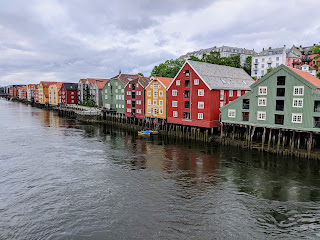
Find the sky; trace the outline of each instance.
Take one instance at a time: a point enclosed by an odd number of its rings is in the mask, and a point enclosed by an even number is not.
[[[320,42],[320,0],[173,0],[37,0],[0,0],[0,85],[39,83],[41,81],[51,81],[78,82],[80,78],[111,78],[120,72],[131,74],[142,73],[148,77],[153,67],[169,59],[175,59],[188,52],[216,46],[226,45],[262,51],[262,48],[298,45],[309,46]]]

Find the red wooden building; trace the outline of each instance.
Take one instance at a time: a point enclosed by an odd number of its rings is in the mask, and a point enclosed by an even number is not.
[[[61,96],[61,99],[59,103],[64,104],[77,104],[78,102],[78,84],[76,83],[63,83],[61,88],[59,92],[59,96]]]
[[[167,122],[170,123],[209,128],[220,126],[220,113],[219,108],[232,101],[250,90],[250,85],[254,83],[253,79],[242,69],[208,63],[192,61],[186,61],[172,82],[168,89],[168,105]]]
[[[136,78],[129,81],[125,87],[125,116],[128,117],[133,117],[141,119],[144,119],[145,111],[145,87],[149,84],[150,80],[148,77],[143,77],[141,76]]]

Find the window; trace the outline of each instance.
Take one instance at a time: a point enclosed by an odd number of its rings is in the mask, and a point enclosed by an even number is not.
[[[74,99],[74,96],[71,96],[71,99]]]
[[[198,102],[198,109],[204,109],[204,102]]]
[[[116,100],[118,100],[118,95],[116,95]]]
[[[116,104],[116,108],[118,108],[118,104]]]
[[[147,112],[150,113],[151,113],[151,109],[152,108],[148,107]]]
[[[162,115],[163,113],[163,109],[161,107],[159,110],[159,114]]]
[[[220,100],[224,100],[224,90],[220,90]]]
[[[276,67],[280,66],[279,65],[279,63],[276,63]]]
[[[127,112],[129,112],[130,114],[131,110],[130,108],[129,108],[127,108]]]
[[[266,112],[258,111],[257,114],[257,120],[266,120]]]
[[[153,100],[153,105],[157,105],[157,100]]]
[[[198,113],[198,119],[203,119],[203,113]]]
[[[118,82],[116,82],[115,85],[118,86]]]
[[[151,105],[151,99],[148,99],[147,102],[148,105]]]
[[[261,70],[261,75],[264,75],[264,70]]]
[[[190,112],[184,112],[184,119],[190,119],[191,117],[191,116]]]
[[[127,100],[127,104],[131,104],[131,100]]]
[[[267,98],[258,98],[258,106],[266,106],[267,104]]]
[[[190,102],[189,101],[185,101],[185,108],[190,108]]]
[[[267,87],[259,87],[259,95],[267,95]]]
[[[237,95],[238,97],[241,96],[241,90],[237,90]]]
[[[153,110],[153,114],[156,115],[157,115],[158,111],[157,108],[154,108]]]
[[[127,91],[127,95],[131,95],[131,92],[129,91]],[[117,93],[117,90],[116,91]]]
[[[74,100],[71,100],[71,103],[74,103]]]
[[[255,63],[258,63],[258,59],[255,59]]]
[[[177,111],[173,111],[173,117],[178,117],[178,112]]]
[[[121,96],[122,100],[124,100],[124,95]]]
[[[151,97],[151,91],[147,91],[147,96],[150,97]]]
[[[153,86],[153,87],[156,91],[159,87],[159,84],[158,83],[154,83]]]
[[[180,80],[176,80],[176,86],[179,86],[180,84]]]
[[[228,109],[228,117],[233,118],[237,117],[236,116],[236,110],[234,109]]]
[[[185,80],[185,88],[190,88],[190,80]]]
[[[177,96],[177,90],[172,90],[172,96]]]
[[[304,94],[304,86],[294,86],[293,95],[298,95],[303,96]]]
[[[74,95],[74,92],[71,92],[71,95]],[[65,94],[65,92],[62,93]]]
[[[224,102],[220,102],[220,107],[223,107],[224,106]]]
[[[185,72],[185,76],[187,76],[188,78],[189,74],[189,70],[186,70]]]
[[[155,90],[154,88],[153,94],[153,98],[157,99],[158,97],[158,90]]]
[[[194,79],[194,85],[199,85],[199,79]]]
[[[262,58],[262,62],[265,62],[265,60],[266,59]]]
[[[118,93],[118,89],[117,88],[115,92]]]
[[[162,106],[163,106],[163,100],[159,100],[159,105]]]
[[[177,107],[178,103],[178,101],[172,101],[172,107]]]
[[[122,105],[122,108],[124,108],[124,105]]]
[[[277,78],[277,85],[285,85],[285,76],[280,76],[278,77]]]
[[[198,96],[204,96],[204,89],[198,89]]]
[[[233,90],[229,90],[229,97],[233,97]]]
[[[276,57],[276,61],[279,61],[279,57]]]
[[[301,98],[293,98],[293,107],[295,107],[302,108],[303,106],[303,99]]]
[[[302,114],[300,114],[292,113],[292,123],[302,123]]]
[[[131,84],[129,84],[129,88],[131,88]]]
[[[159,97],[163,97],[163,91],[159,91]]]
[[[121,93],[124,93],[124,89],[121,89]]]
[[[137,109],[137,113],[140,114],[141,114],[141,109]]]

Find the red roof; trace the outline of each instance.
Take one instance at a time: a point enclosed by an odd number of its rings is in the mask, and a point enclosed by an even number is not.
[[[312,84],[317,87],[320,87],[320,79],[319,79],[307,72],[290,67],[288,68],[290,69],[303,78],[308,81]]]
[[[42,86],[45,88],[47,88],[51,85],[57,83],[55,82],[45,82],[41,81],[40,84],[42,83]]]
[[[173,80],[173,78],[160,77],[156,77],[156,79],[158,79],[167,89]]]
[[[98,89],[102,89],[105,85],[107,83],[108,79],[103,79],[101,80],[96,80],[96,83],[98,87]]]

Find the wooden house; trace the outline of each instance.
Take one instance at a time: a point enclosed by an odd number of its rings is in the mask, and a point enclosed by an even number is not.
[[[144,77],[140,76],[136,78],[127,83],[125,87],[125,116],[128,117],[132,117],[142,119],[144,119],[144,115],[145,111],[144,112],[145,100],[145,88],[151,80],[147,77]]]
[[[243,95],[246,91],[250,90],[250,85],[254,83],[253,79],[241,68],[237,68],[195,61],[186,61],[168,88],[168,111],[167,122],[177,124],[210,128],[220,126],[220,113],[219,108]]]
[[[115,113],[118,113],[125,114],[125,87],[130,81],[139,77],[141,75],[136,75],[124,74],[120,73],[120,74],[108,80],[107,84],[105,84],[102,90],[102,94],[103,108],[107,110],[107,111],[111,111]]]
[[[258,127],[295,130],[299,131],[320,132],[320,79],[317,78],[306,72],[282,65],[269,73],[260,80],[251,85],[251,91],[227,105],[221,108],[221,123],[246,125]]]
[[[145,116],[150,118],[161,119],[166,119],[167,117],[167,90],[169,86],[173,80],[173,78],[159,77],[151,77],[150,82],[147,86],[145,92]]]
[[[58,83],[51,84],[49,87],[49,104],[52,105],[59,105],[61,102],[61,94],[60,90],[63,84],[62,82],[58,82]]]
[[[78,84],[74,83],[63,83],[60,90],[61,100],[60,104],[78,104]]]
[[[41,81],[38,88],[38,102],[41,104],[48,104],[49,102],[49,86],[56,83],[57,82],[47,82]]]

